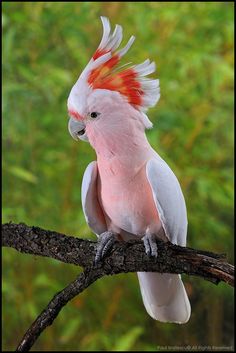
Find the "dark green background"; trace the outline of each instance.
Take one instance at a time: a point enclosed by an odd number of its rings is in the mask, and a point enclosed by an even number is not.
[[[180,180],[186,200],[189,220],[188,239],[189,246],[228,254],[228,261],[233,261],[233,42],[233,3],[227,2],[198,3],[118,2],[103,3],[41,2],[4,2],[3,7],[3,221],[21,222],[86,238],[95,239],[85,222],[81,207],[80,190],[82,176],[87,164],[95,158],[95,153],[88,144],[73,141],[67,131],[67,112],[66,103],[71,87],[97,47],[101,36],[100,15],[108,16],[113,24],[118,23],[124,27],[124,43],[133,33],[136,37],[135,44],[126,56],[124,62],[142,63],[147,57],[157,62],[157,75],[160,79],[161,89],[161,100],[148,114],[155,127],[147,133],[150,143],[170,165]],[[192,317],[186,325],[165,324],[152,320],[147,314],[143,306],[135,273],[101,279],[72,301],[63,309],[53,325],[42,334],[34,346],[34,350],[145,350],[159,351],[161,346],[233,346],[233,289],[222,282],[217,286],[198,278],[183,276],[192,306]],[[20,254],[11,249],[3,249],[3,350],[13,350],[24,332],[54,294],[65,286],[77,276],[79,269],[53,260]]]

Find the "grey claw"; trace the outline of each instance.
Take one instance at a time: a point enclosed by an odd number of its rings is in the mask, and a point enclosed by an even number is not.
[[[157,247],[156,236],[153,234],[146,234],[142,239],[144,243],[145,251],[148,256],[152,256],[156,257],[158,256]]]
[[[114,243],[116,240],[116,235],[113,233],[108,231],[103,233],[99,236],[97,248],[95,257],[94,264],[97,265],[112,247]]]
[[[151,255],[151,250],[149,242],[149,238],[148,240],[147,236],[145,236],[141,239],[143,240],[146,254],[149,256]]]

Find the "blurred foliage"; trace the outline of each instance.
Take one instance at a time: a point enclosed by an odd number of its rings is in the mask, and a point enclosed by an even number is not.
[[[188,246],[226,253],[229,260],[233,260],[233,54],[233,2],[175,2],[171,3],[145,2],[4,2],[2,18],[3,36],[3,221],[21,222],[88,238],[94,238],[86,224],[81,208],[80,187],[83,173],[88,163],[95,158],[95,153],[88,144],[74,142],[68,134],[66,101],[71,87],[97,47],[101,36],[100,15],[108,16],[113,24],[118,23],[123,26],[125,41],[132,34],[136,35],[135,45],[125,58],[139,64],[148,57],[156,61],[161,85],[161,99],[157,107],[148,112],[155,128],[147,133],[151,144],[170,165],[180,180],[186,199],[189,219]],[[42,334],[33,348],[38,351],[49,350],[73,351],[78,350],[159,350],[161,346],[202,345],[233,346],[233,314],[232,289],[224,284],[216,286],[201,279],[183,276],[192,306],[191,320],[186,325],[164,324],[153,321],[146,313],[142,303],[135,273],[101,279],[64,308],[53,325]],[[3,249],[3,350],[13,350],[24,332],[54,294],[77,276],[78,268],[47,259],[20,254],[10,249]]]

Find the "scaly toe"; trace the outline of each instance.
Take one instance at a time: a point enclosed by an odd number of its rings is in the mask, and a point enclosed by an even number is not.
[[[141,239],[143,240],[146,254],[149,256],[157,257],[158,256],[157,247],[156,236],[153,234],[147,234]]]
[[[108,252],[112,247],[114,243],[117,239],[116,240],[116,235],[113,233],[108,231],[103,233],[99,236],[98,241],[97,247],[94,263],[96,266]]]

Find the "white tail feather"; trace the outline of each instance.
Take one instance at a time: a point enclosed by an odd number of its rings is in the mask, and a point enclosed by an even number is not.
[[[182,323],[186,323],[190,318],[191,310],[190,304],[183,284],[180,275],[170,274],[163,274],[152,272],[138,272],[138,277],[143,301],[146,309],[148,313],[153,319],[158,320],[164,322]]]

